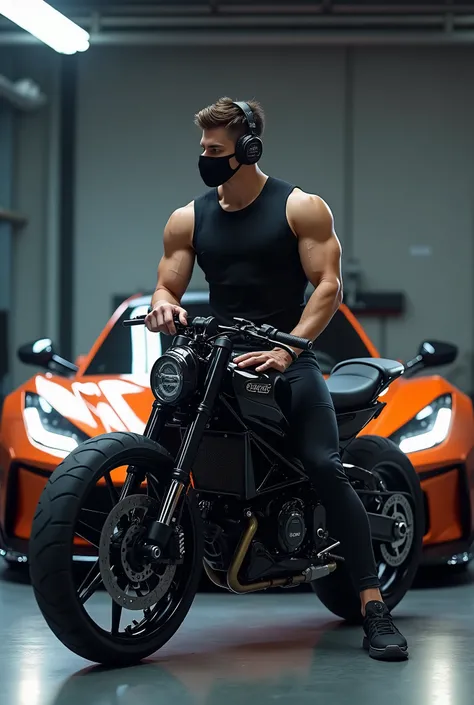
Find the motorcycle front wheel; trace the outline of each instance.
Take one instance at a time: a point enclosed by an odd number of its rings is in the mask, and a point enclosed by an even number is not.
[[[147,526],[158,515],[160,500],[173,467],[172,458],[156,442],[134,433],[110,433],[84,442],[58,466],[49,479],[41,496],[33,522],[29,549],[30,575],[37,603],[48,625],[61,642],[73,652],[90,661],[111,666],[131,665],[157,652],[175,633],[188,613],[197,590],[202,569],[203,535],[199,510],[192,491],[187,494],[179,521],[174,527],[181,556],[179,562],[150,564],[138,551]],[[145,471],[147,482],[120,501],[120,493],[128,466]]]
[[[380,509],[383,514],[394,517],[406,524],[407,532],[403,540],[388,544],[373,543],[381,594],[390,611],[400,602],[412,585],[420,563],[425,525],[423,497],[418,476],[409,458],[388,438],[367,435],[358,437],[348,445],[342,457],[343,461],[373,471],[379,477],[385,490],[394,494],[392,498],[382,500]],[[336,570],[328,576],[311,584],[313,590],[325,606],[336,615],[351,623],[362,623],[360,598],[354,587],[345,563],[339,563]],[[376,511],[375,507],[371,506],[369,511]],[[411,499],[406,498],[407,493]]]

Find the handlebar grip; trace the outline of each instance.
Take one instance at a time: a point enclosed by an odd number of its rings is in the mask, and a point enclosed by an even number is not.
[[[131,319],[124,320],[121,324],[125,327],[129,327],[139,325],[144,325],[146,316],[138,316]],[[174,317],[174,322],[177,327],[183,328],[182,324],[180,324],[178,316]],[[192,325],[192,323],[190,324],[187,325]]]
[[[204,328],[210,324],[214,320],[211,318],[195,317],[189,320],[188,319],[187,327],[199,327]],[[138,316],[131,319],[124,320],[122,323],[123,326],[128,327],[139,325],[144,325],[145,320],[146,316],[144,315],[142,316]],[[173,317],[173,318],[176,329],[178,333],[184,331],[186,327],[180,322],[178,314]]]
[[[277,331],[276,334],[271,336],[274,341],[278,342],[303,350],[311,350],[313,347],[313,342],[310,340],[289,334]]]
[[[122,323],[123,326],[128,327],[138,325],[144,325],[145,320],[145,316],[139,316],[132,319],[124,320]]]

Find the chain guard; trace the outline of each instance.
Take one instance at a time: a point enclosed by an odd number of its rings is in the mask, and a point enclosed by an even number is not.
[[[130,563],[129,556],[134,544],[142,533],[142,519],[150,509],[157,515],[159,510],[159,502],[148,495],[130,495],[118,503],[108,516],[102,529],[99,547],[99,564],[101,576],[106,590],[117,604],[130,610],[145,610],[156,604],[167,593],[176,572],[176,565],[157,565],[152,567],[149,562],[137,566]],[[123,519],[129,525],[123,536],[114,544],[116,534]],[[131,588],[134,594],[126,591]]]

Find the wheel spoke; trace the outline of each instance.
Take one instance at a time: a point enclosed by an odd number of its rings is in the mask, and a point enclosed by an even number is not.
[[[102,582],[100,571],[99,561],[97,560],[88,573],[78,590],[78,596],[81,604],[84,604],[94,593],[101,584]]]
[[[117,490],[115,487],[111,478],[110,472],[106,472],[104,476],[105,481],[107,485],[113,508],[116,505],[119,499],[119,495]]]
[[[160,499],[159,485],[155,478],[150,474],[147,474],[147,480],[148,490],[149,490],[148,494],[150,494],[150,490],[155,496],[155,498]]]
[[[132,635],[137,634],[143,630],[146,626],[153,618],[153,611],[149,608],[143,609],[143,617],[140,621],[135,623],[127,629],[128,633]]]
[[[78,524],[80,524],[84,527],[95,533],[100,535],[101,533],[101,529],[99,529],[80,518],[78,520]]]
[[[120,495],[120,500],[124,499],[136,489],[139,489],[135,487],[138,484],[135,476],[133,473],[134,466],[129,466],[127,472],[127,476],[121,490]]]
[[[122,611],[122,607],[112,600],[112,610],[111,631],[112,635],[117,635],[119,631],[120,626],[120,622]]]
[[[97,549],[99,548],[98,544],[88,538],[87,537],[76,530],[75,533],[76,536],[82,539],[93,546]]]
[[[87,512],[91,514],[97,515],[101,515],[107,517],[109,513],[108,512],[82,507],[80,511],[83,512]]]
[[[75,530],[75,534],[79,537],[91,544],[96,548],[99,549],[100,534],[101,532],[94,527],[90,525],[79,519],[78,522],[78,526],[82,525],[83,528],[81,529],[82,533],[79,532],[78,527]]]

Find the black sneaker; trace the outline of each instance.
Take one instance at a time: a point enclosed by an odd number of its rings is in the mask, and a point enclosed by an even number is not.
[[[366,606],[366,614],[364,618],[363,627],[366,635],[363,641],[363,648],[369,651],[369,655],[374,659],[387,660],[402,660],[408,658],[408,650],[407,641],[395,626],[391,615],[388,608],[383,602],[377,601],[369,601]]]

